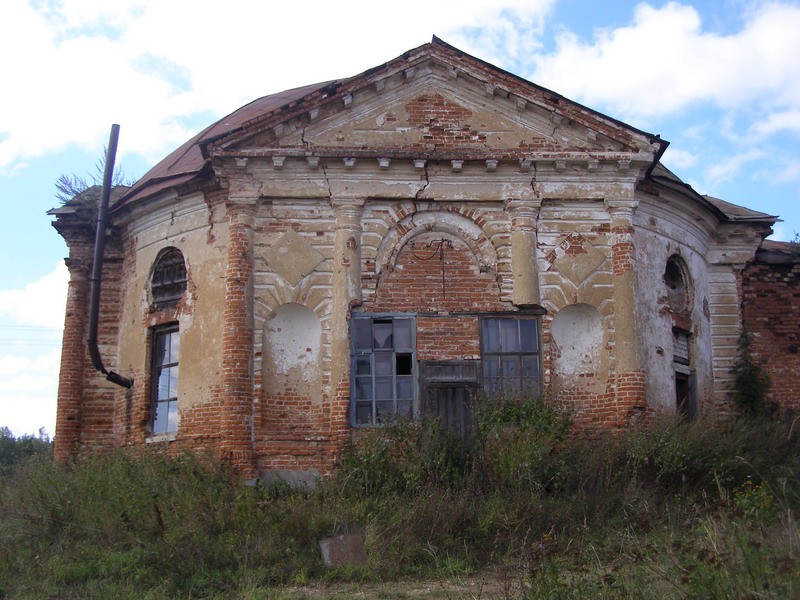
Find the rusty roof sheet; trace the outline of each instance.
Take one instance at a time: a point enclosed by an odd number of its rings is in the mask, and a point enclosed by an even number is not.
[[[749,209],[708,195],[702,197],[720,210],[732,221],[772,221],[774,222],[779,220],[777,216]]]
[[[231,133],[241,128],[254,118],[278,109],[300,99],[313,92],[328,86],[334,82],[324,82],[287,90],[260,98],[238,109],[202,131],[175,150],[157,164],[132,186],[129,192],[115,208],[128,204],[138,199],[181,184],[189,181],[198,175],[204,168],[206,160],[202,153],[202,147],[205,142]]]
[[[699,194],[693,187],[682,180],[661,163],[659,162],[652,172],[652,177],[656,180],[661,180],[695,197],[697,201],[705,204],[725,220],[736,221],[766,222],[771,224],[779,220],[777,216],[749,209],[711,196]]]

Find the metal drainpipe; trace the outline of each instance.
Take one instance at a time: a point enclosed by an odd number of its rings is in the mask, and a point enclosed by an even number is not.
[[[105,167],[97,221],[91,280],[90,305],[90,319],[87,343],[94,368],[105,375],[107,380],[111,382],[126,388],[132,387],[134,380],[122,376],[114,372],[106,370],[99,352],[97,336],[99,315],[103,254],[104,249],[107,217],[116,152],[119,133],[119,124],[112,124],[105,163]]]

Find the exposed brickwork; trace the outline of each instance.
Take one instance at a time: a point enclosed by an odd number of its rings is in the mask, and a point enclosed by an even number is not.
[[[751,350],[756,360],[763,365],[771,378],[773,384],[767,398],[781,409],[800,411],[800,262],[795,260],[784,264],[753,263],[744,270],[742,281],[743,297],[743,317],[745,329],[753,335]]]
[[[472,144],[483,144],[486,138],[485,134],[478,132],[469,121],[472,116],[472,112],[454,103],[447,100],[439,94],[420,96],[406,104],[410,125],[419,127],[422,133],[422,137],[425,142],[440,145],[461,147]]]
[[[66,261],[70,272],[62,346],[61,362],[58,393],[59,402],[57,416],[54,454],[57,460],[65,460],[71,457],[79,445],[81,432],[80,426],[86,351],[86,331],[88,320],[89,275],[92,261],[92,242],[87,234],[81,235],[77,232],[67,233],[66,229],[61,231],[70,246],[70,258]]]
[[[587,374],[581,378],[579,385],[559,388],[557,399],[559,405],[565,408],[573,417],[576,429],[587,432],[621,429],[628,425],[634,418],[648,415],[649,411],[646,401],[645,373],[624,373],[615,377],[610,377],[602,391],[594,391],[597,387],[594,374]]]
[[[222,459],[232,465],[240,476],[247,479],[256,477],[255,456],[252,445],[250,420],[252,413],[252,373],[251,369],[253,346],[251,285],[253,270],[252,239],[252,206],[231,204],[229,208],[230,226],[225,287],[224,326],[222,344],[222,413],[220,419],[220,450]]]
[[[632,242],[623,242],[612,245],[612,270],[614,275],[618,276],[633,270],[634,246]]]
[[[504,310],[510,307],[499,302],[499,288],[493,273],[481,273],[476,256],[466,243],[450,235],[434,232],[418,236],[400,250],[393,271],[382,277],[374,305],[365,305],[369,310],[378,311],[416,312],[439,311],[455,312]]]
[[[435,41],[359,76],[299,96],[291,92],[263,105],[261,100],[210,129],[207,137],[154,172],[181,176],[176,199],[152,195],[169,184],[169,176],[139,190],[111,213],[116,229],[105,261],[99,349],[113,369],[117,360],[136,383],[129,391],[112,386],[91,368],[85,349],[87,286],[83,278],[91,234],[71,235],[69,226],[86,227],[91,219],[68,210],[58,212],[59,227],[70,245],[70,286],[55,453],[62,459],[78,448],[155,443],[162,452],[206,449],[249,479],[260,470],[313,470],[328,475],[351,437],[348,321],[352,311],[416,314],[416,358],[420,361],[479,359],[481,315],[543,306],[541,355],[544,392],[572,411],[580,430],[617,429],[648,409],[644,389],[653,390],[653,378],[641,342],[652,317],[664,318],[662,299],[642,308],[640,289],[655,282],[643,265],[654,245],[633,246],[640,203],[654,209],[647,226],[668,245],[688,243],[682,237],[714,239],[718,256],[753,235],[749,225],[728,223],[699,203],[690,214],[656,220],[660,212],[695,199],[650,180],[648,189],[640,187],[664,143]],[[711,339],[705,351],[715,373],[700,372],[716,399],[724,397],[738,317],[733,265],[710,264],[698,249],[699,276],[707,274]],[[174,437],[149,435],[152,327],[177,323],[181,328],[179,427]],[[154,311],[145,299],[148,263],[161,244],[181,245],[189,251],[189,293],[175,309]],[[577,303],[593,307],[602,320],[602,337],[583,354],[557,356],[549,327],[560,310]],[[798,380],[792,356],[777,356],[791,332],[771,313],[758,313],[759,352],[783,380]],[[277,310],[294,303],[313,312],[313,333],[288,318],[286,341],[272,327]],[[762,274],[753,274],[754,288],[780,283]],[[186,162],[201,154],[207,160],[202,168]]]

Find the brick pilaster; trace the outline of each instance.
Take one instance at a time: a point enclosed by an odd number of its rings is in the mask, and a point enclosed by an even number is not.
[[[242,479],[253,479],[257,477],[252,439],[252,418],[253,384],[252,380],[253,322],[252,289],[253,281],[253,227],[255,208],[255,199],[238,199],[227,204],[230,225],[225,288],[225,302],[223,322],[222,377],[222,412],[220,422],[220,450],[223,461],[228,462]]]
[[[92,261],[92,242],[87,239],[73,239],[69,240],[70,256],[66,261],[70,274],[70,278],[68,286],[61,356],[56,427],[54,443],[54,455],[57,461],[65,461],[73,457],[78,449],[81,439],[82,405],[86,356],[86,340],[88,320],[87,314],[89,302],[89,273]]]
[[[606,206],[610,216],[610,228],[612,239],[612,262],[614,305],[614,361],[616,376],[616,398],[620,421],[624,423],[632,412],[647,409],[645,376],[641,359],[637,333],[636,296],[634,264],[635,260],[633,217],[638,204],[635,200],[606,200]]]

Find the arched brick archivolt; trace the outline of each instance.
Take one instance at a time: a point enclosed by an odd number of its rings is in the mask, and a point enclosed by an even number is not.
[[[498,260],[497,251],[478,224],[471,219],[458,213],[449,211],[431,211],[429,212],[418,212],[404,217],[384,236],[378,248],[375,260],[375,273],[380,276],[385,271],[394,269],[399,251],[415,238],[420,235],[434,231],[449,234],[463,241],[472,251],[482,272],[495,272]]]

